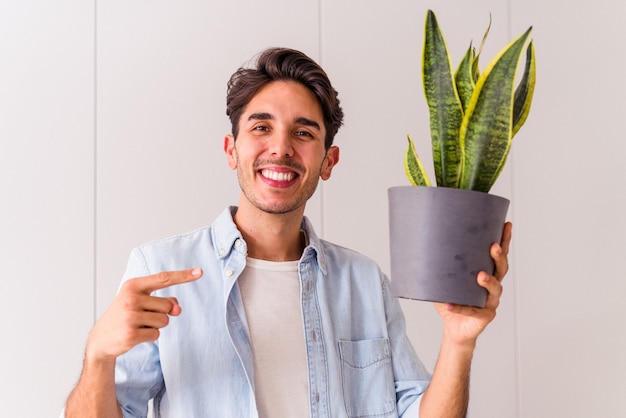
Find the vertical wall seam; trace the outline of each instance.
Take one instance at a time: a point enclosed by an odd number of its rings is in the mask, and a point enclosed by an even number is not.
[[[521,322],[520,315],[520,294],[519,281],[516,252],[510,252],[510,261],[512,265],[514,299],[513,297],[514,333],[514,370],[515,378],[514,382],[515,386],[515,413],[517,418],[521,418],[521,372],[522,368],[521,359],[521,350],[520,327]],[[513,150],[510,161],[511,167],[511,179],[510,183],[513,208],[511,218],[513,225],[517,225],[517,192],[515,179],[516,177],[515,150]],[[507,0],[508,39],[513,40],[513,0]]]
[[[324,50],[323,46],[324,42],[323,29],[323,15],[324,9],[323,4],[323,0],[318,0],[318,58],[320,66],[324,67],[324,61],[323,56]],[[318,180],[318,187],[320,198],[320,236],[325,239],[326,235],[326,205],[325,182]]]
[[[94,66],[93,71],[93,112],[93,124],[94,129],[93,136],[93,296],[93,311],[92,313],[94,325],[97,318],[97,277],[98,257],[97,253],[98,245],[98,1],[94,0],[94,14],[93,19],[94,31],[93,35],[94,49],[93,62]]]

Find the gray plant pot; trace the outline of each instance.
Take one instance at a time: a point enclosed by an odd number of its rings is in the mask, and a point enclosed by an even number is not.
[[[476,283],[478,271],[494,272],[494,263],[489,253],[492,243],[500,241],[509,204],[507,199],[486,193],[458,189],[438,187],[402,186],[388,189],[390,230],[391,292],[397,297],[436,302],[443,302],[480,307],[485,307],[487,291]]]

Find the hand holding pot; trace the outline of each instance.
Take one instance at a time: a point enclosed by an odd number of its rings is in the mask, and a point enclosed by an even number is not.
[[[512,224],[508,221],[504,226],[500,244],[494,243],[491,248],[491,255],[495,263],[495,271],[493,275],[483,271],[478,274],[477,283],[488,291],[488,297],[484,308],[458,305],[446,303],[435,303],[436,308],[444,323],[444,334],[457,344],[466,345],[474,345],[478,337],[486,327],[495,317],[503,289],[501,283],[508,271],[508,255],[512,232]]]

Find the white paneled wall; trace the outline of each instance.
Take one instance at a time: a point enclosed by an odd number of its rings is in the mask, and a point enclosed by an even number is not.
[[[626,249],[626,196],[622,182],[626,172],[622,162],[626,147],[621,130],[626,67],[622,42],[626,37],[626,6],[616,1],[460,0],[446,2],[402,0],[392,2],[344,0],[267,1],[131,0],[2,0],[0,4],[0,291],[4,306],[0,319],[0,417],[56,417],[80,370],[84,345],[90,327],[112,300],[132,246],[210,223],[216,214],[239,198],[235,176],[226,166],[222,151],[223,136],[231,130],[225,114],[225,86],[230,73],[266,46],[288,46],[303,50],[324,65],[339,92],[347,118],[335,141],[343,153],[330,181],[323,183],[308,207],[307,212],[323,237],[370,255],[388,272],[387,187],[406,184],[402,164],[406,133],[416,139],[419,154],[429,156],[427,112],[419,76],[423,21],[427,8],[436,10],[456,64],[472,38],[478,44],[491,14],[494,22],[481,62],[483,66],[511,38],[533,24],[538,63],[537,93],[528,123],[516,138],[512,159],[493,192],[513,199],[509,217],[515,224],[511,267],[498,317],[480,339],[473,368],[471,415],[484,418],[625,417],[626,337],[624,333],[625,274],[621,265]],[[439,319],[428,303],[403,301],[411,339],[429,368],[435,363],[441,330]]]
[[[93,323],[94,301],[94,44],[94,6],[92,2],[74,1],[27,0],[22,2],[0,1],[0,298],[3,302],[0,317],[0,417],[42,417],[58,415],[64,396],[71,388],[79,370],[86,334]]]
[[[626,367],[626,336],[625,330],[626,276],[624,265],[626,253],[626,189],[624,185],[626,144],[622,130],[624,108],[626,61],[623,44],[626,34],[626,3],[616,1],[582,2],[526,0],[515,4],[512,23],[517,31],[528,21],[533,21],[538,48],[538,77],[536,107],[524,141],[519,141],[515,155],[514,194],[518,232],[515,259],[517,285],[519,337],[519,374],[520,412],[523,417],[571,416],[582,417],[626,417],[626,403],[624,399]]]

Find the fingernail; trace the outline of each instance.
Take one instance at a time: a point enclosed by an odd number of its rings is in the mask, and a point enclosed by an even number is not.
[[[200,277],[202,273],[202,270],[199,268],[194,268],[191,272],[191,273],[193,277]]]

